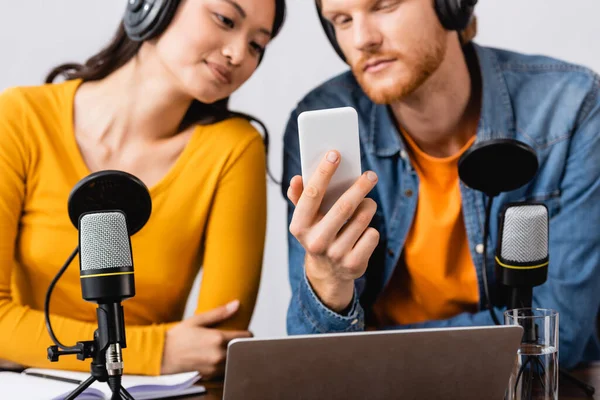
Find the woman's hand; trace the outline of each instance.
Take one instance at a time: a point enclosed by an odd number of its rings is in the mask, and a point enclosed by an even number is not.
[[[210,327],[226,320],[235,314],[240,306],[238,300],[201,314],[195,315],[183,321],[167,331],[160,374],[170,374],[193,371],[198,371],[203,377],[208,379],[220,377],[224,374],[227,346],[230,341],[237,338],[249,338],[253,335],[248,331],[232,331],[215,329]]]

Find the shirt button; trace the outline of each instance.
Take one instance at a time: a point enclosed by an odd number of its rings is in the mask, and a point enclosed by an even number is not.
[[[477,244],[475,248],[476,253],[481,254],[483,254],[484,250],[484,245],[480,243],[481,244]]]
[[[401,158],[405,160],[408,158],[407,152],[403,150],[401,150],[400,155]]]
[[[413,195],[413,191],[411,189],[407,189],[404,193],[406,197],[411,197]]]
[[[392,257],[394,256],[394,251],[390,248],[388,248],[387,251],[388,255]]]

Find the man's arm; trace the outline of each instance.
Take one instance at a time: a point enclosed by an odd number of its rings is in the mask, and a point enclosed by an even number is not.
[[[321,300],[309,282],[305,270],[306,250],[292,233],[288,231],[289,276],[292,292],[292,296],[287,315],[287,329],[289,334],[298,334],[355,331],[362,330],[364,326],[364,313],[358,302],[358,296],[354,288],[354,294],[350,293],[348,304],[344,305],[345,310],[335,312]],[[300,156],[298,139],[297,120],[298,111],[294,111],[289,119],[284,138],[284,163],[282,183],[282,194],[288,201],[288,227],[291,225],[296,207],[288,197],[288,191],[292,178],[301,174]]]

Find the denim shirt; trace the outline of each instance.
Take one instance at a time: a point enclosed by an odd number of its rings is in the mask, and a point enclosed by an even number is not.
[[[561,366],[572,367],[582,361],[600,359],[600,344],[596,323],[600,302],[600,78],[589,69],[546,57],[520,54],[471,44],[479,64],[482,81],[482,105],[476,142],[497,138],[513,138],[526,143],[536,151],[540,167],[533,180],[517,190],[499,195],[493,202],[487,254],[487,277],[493,299],[495,290],[494,257],[498,231],[498,217],[503,205],[511,202],[532,201],[545,203],[549,212],[549,265],[547,281],[533,290],[533,306],[554,309],[559,312],[559,357]],[[371,223],[380,233],[380,241],[370,260],[366,273],[355,281],[355,295],[348,313],[341,315],[327,308],[318,298],[307,281],[304,269],[304,250],[296,239],[289,233],[289,276],[292,292],[287,318],[288,334],[349,332],[365,330],[365,318],[390,279],[402,256],[402,251],[416,211],[419,180],[387,106],[374,104],[365,94],[349,70],[318,87],[301,100],[289,119],[284,138],[284,164],[282,192],[285,199],[291,177],[301,174],[297,122],[298,115],[303,111],[347,106],[355,107],[359,115],[362,168],[378,173],[379,181],[369,196],[377,202],[378,209]],[[451,318],[386,328],[397,329],[493,325],[493,321],[483,302],[483,236],[485,213],[485,195],[461,184],[462,208],[471,256],[477,273],[480,297],[479,311],[475,313],[464,312]],[[495,299],[495,312],[501,321],[506,305]],[[288,199],[288,227],[295,209]]]

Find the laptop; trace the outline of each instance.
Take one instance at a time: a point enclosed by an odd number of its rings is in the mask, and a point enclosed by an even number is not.
[[[239,339],[229,342],[224,387],[224,400],[299,400],[324,399],[331,400],[449,399],[472,400],[503,399],[523,332],[520,326],[475,327],[408,330],[293,336],[274,339]]]

